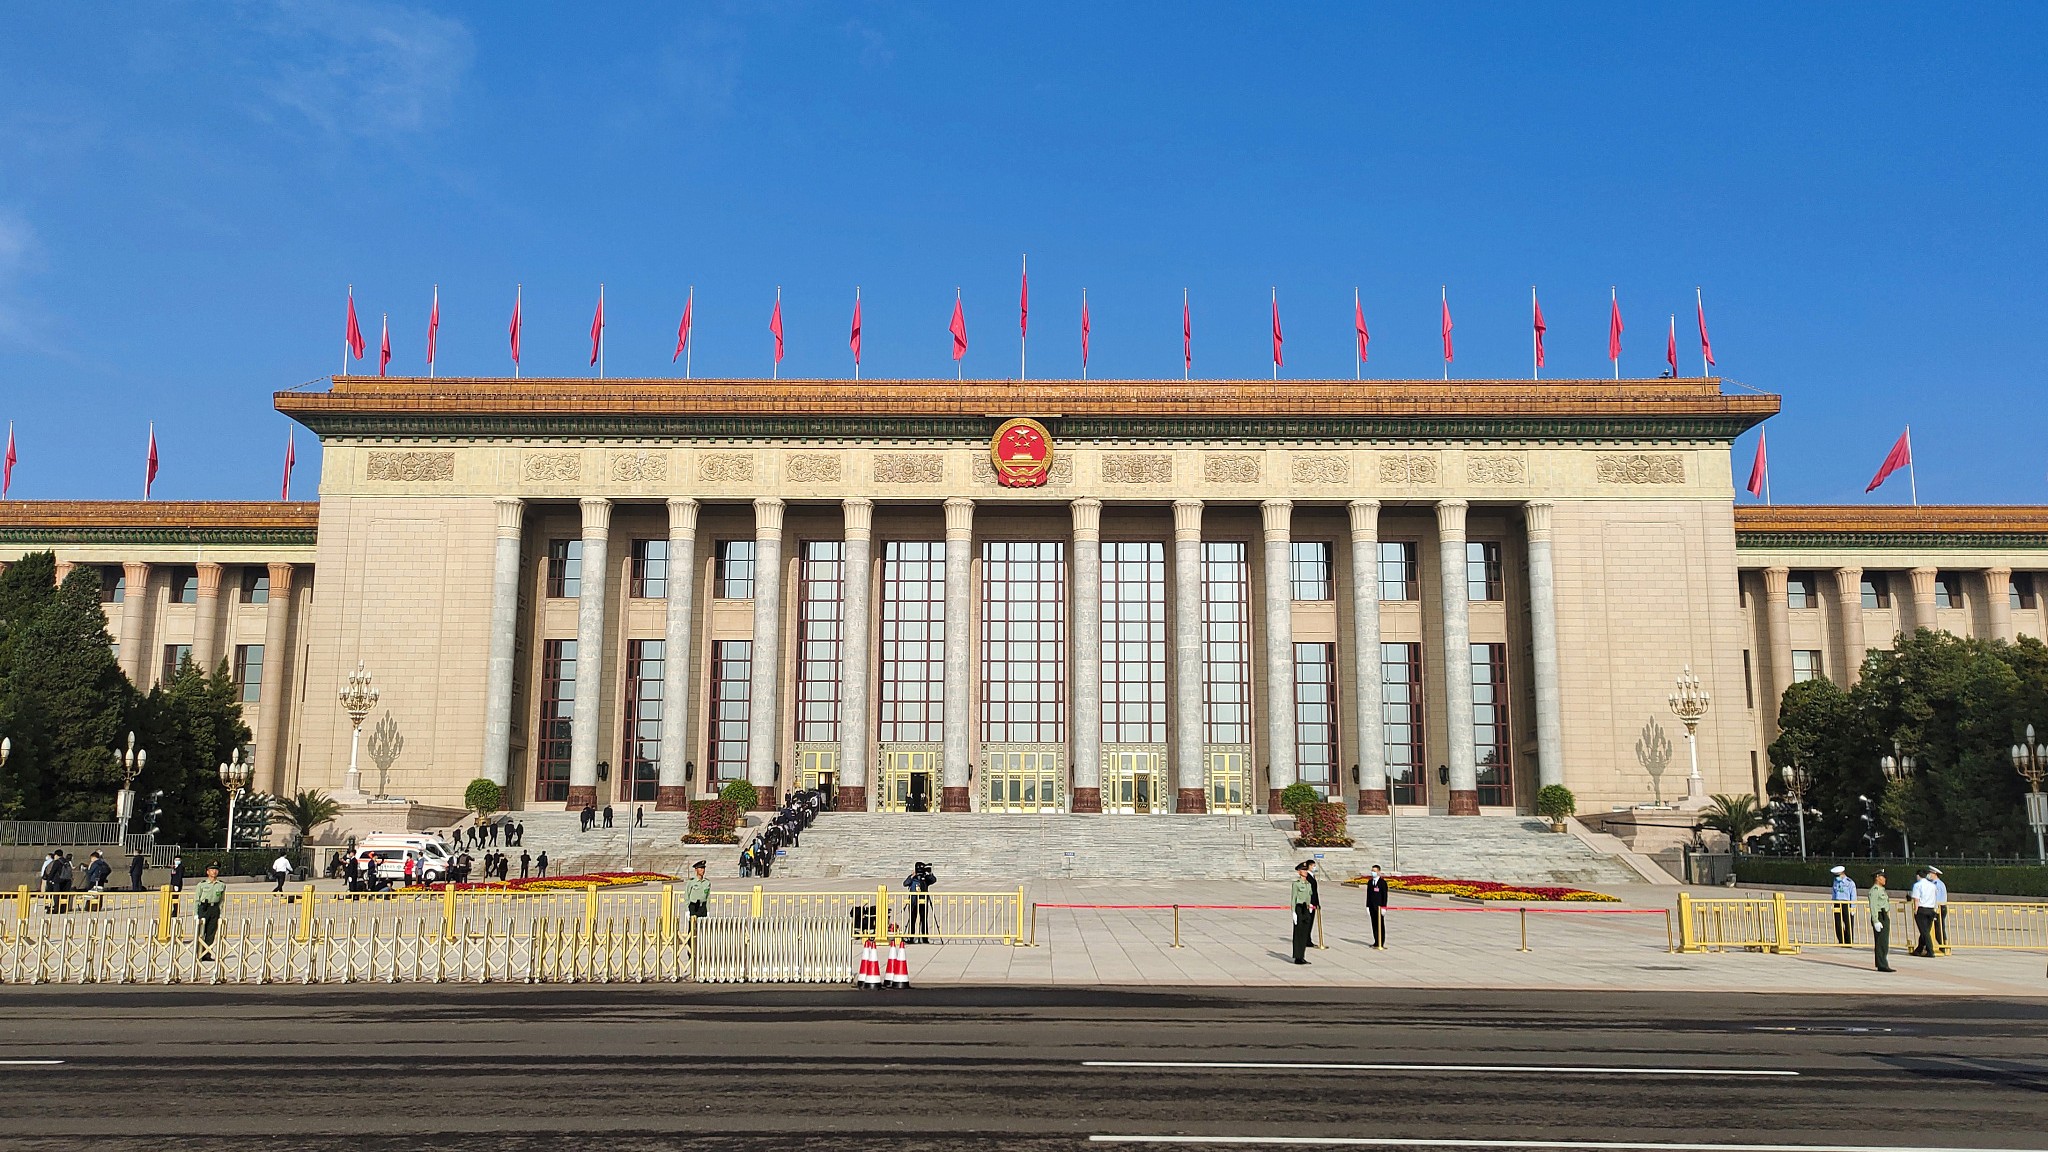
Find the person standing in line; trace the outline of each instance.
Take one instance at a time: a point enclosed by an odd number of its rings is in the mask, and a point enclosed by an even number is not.
[[[1388,882],[1379,865],[1374,865],[1369,873],[1365,887],[1366,901],[1372,933],[1372,948],[1383,951],[1386,947],[1385,910],[1388,900]]]
[[[1889,894],[1885,886],[1885,873],[1881,870],[1874,874],[1868,895],[1869,911],[1872,925],[1875,963],[1876,970],[1882,972],[1896,971],[1888,964],[1889,933],[1891,904]]]
[[[520,877],[522,880],[529,877],[532,860],[531,854],[523,850],[519,858],[520,864]]]
[[[103,890],[111,875],[111,866],[97,850],[90,854],[86,875],[86,885],[89,890]]]
[[[711,887],[706,876],[707,860],[699,860],[692,865],[693,875],[684,885],[684,896],[688,916],[693,919],[708,916],[708,902],[711,892]]]
[[[1916,879],[1908,893],[1917,935],[1909,955],[1930,958],[1934,956],[1934,932],[1938,904],[1936,887],[1929,878],[1927,868],[1916,869]]]
[[[144,873],[147,866],[146,858],[142,852],[138,851],[132,857],[130,863],[131,890],[138,892],[143,891],[143,883]]]
[[[1835,906],[1835,930],[1837,942],[1844,945],[1853,945],[1854,907],[1857,898],[1855,882],[1846,875],[1846,868],[1840,864],[1832,868],[1832,896]]]
[[[1934,888],[1936,907],[1935,934],[1935,943],[1938,954],[1945,955],[1949,954],[1950,948],[1947,931],[1948,891],[1938,866],[1929,866],[1929,878]]]
[[[524,828],[523,821],[519,821],[515,823],[513,831],[514,835],[514,845],[523,847],[523,838]]]
[[[219,879],[220,869],[218,863],[208,863],[204,878],[196,887],[196,904],[202,960],[214,960],[213,950],[225,897],[225,886]]]
[[[282,852],[271,864],[271,870],[275,878],[273,893],[281,893],[291,873],[292,863],[288,855]]]
[[[614,814],[612,805],[608,804],[603,807],[603,827],[608,829],[613,827],[614,819]]]
[[[1312,875],[1313,861],[1304,860],[1297,864],[1290,891],[1290,903],[1292,907],[1292,963],[1299,965],[1309,964],[1304,954],[1310,942],[1313,924],[1317,909],[1317,890]]]
[[[170,871],[169,885],[174,893],[181,893],[186,875],[186,871],[182,856],[175,856]]]
[[[548,856],[544,848],[538,856],[535,862],[536,866],[536,874],[538,878],[546,878],[549,864]]]

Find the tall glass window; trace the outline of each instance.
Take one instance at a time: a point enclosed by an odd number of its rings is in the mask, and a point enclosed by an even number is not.
[[[1862,608],[1891,608],[1890,584],[1887,576],[1883,573],[1865,573],[1860,582],[1860,600]]]
[[[987,541],[982,545],[983,626],[982,649],[982,741],[990,744],[1021,743],[1064,743],[1065,639],[1064,545],[1059,542]]]
[[[1297,643],[1295,647],[1296,715],[1296,746],[1297,780],[1315,787],[1326,800],[1337,796],[1336,773],[1338,717],[1335,672],[1335,645],[1328,643]]]
[[[1215,745],[1247,745],[1251,743],[1251,646],[1248,569],[1244,542],[1203,542],[1202,567],[1204,742]]]
[[[233,675],[238,688],[238,699],[246,704],[260,701],[263,669],[264,645],[252,645],[237,645],[235,649]]]
[[[635,801],[657,800],[664,700],[665,640],[630,640],[628,644],[628,661],[626,683],[625,744],[626,779],[632,780],[632,796]]]
[[[1496,541],[1467,541],[1467,568],[1468,600],[1474,602],[1500,601],[1504,599],[1501,544]]]
[[[1331,545],[1326,541],[1293,541],[1290,547],[1291,598],[1296,601],[1327,601],[1333,599]]]
[[[535,766],[535,800],[560,802],[568,800],[577,653],[577,640],[546,640],[543,645],[541,706],[537,732]]]
[[[119,565],[107,565],[101,567],[101,600],[105,603],[121,603],[125,601],[125,569]]]
[[[799,578],[796,707],[796,740],[800,742],[829,742],[839,740],[842,663],[844,574],[844,543],[838,540],[804,541]]]
[[[715,545],[715,576],[714,599],[751,599],[754,594],[755,568],[755,542],[750,539],[719,540]]]
[[[714,789],[728,782],[746,778],[750,739],[750,692],[752,645],[751,640],[721,640],[713,644],[707,782]]]
[[[943,738],[944,637],[945,568],[943,543],[934,541],[887,541],[883,547],[880,626],[880,655],[879,740],[884,743],[939,743]]]
[[[1416,543],[1412,541],[1382,541],[1379,545],[1378,577],[1380,601],[1419,601],[1419,568]]]
[[[1470,644],[1473,686],[1473,718],[1479,804],[1485,806],[1510,806],[1514,804],[1507,645],[1495,643]]]
[[[575,598],[580,596],[580,583],[583,541],[579,539],[551,539],[548,544],[546,574],[546,595],[551,598]]]
[[[632,598],[660,599],[667,595],[669,543],[666,539],[635,539],[631,545],[631,560],[629,593]]]
[[[269,599],[269,574],[266,568],[249,567],[244,569],[241,577],[239,599],[242,604],[267,604]]]
[[[170,602],[177,604],[196,604],[198,581],[196,569],[190,568],[181,568],[173,571],[170,583]]]
[[[1102,647],[1103,741],[1108,744],[1163,744],[1166,740],[1166,592],[1164,544],[1160,542],[1114,542],[1102,544]]]
[[[1382,691],[1383,753],[1389,779],[1394,781],[1394,801],[1408,806],[1425,802],[1427,797],[1421,644],[1413,642],[1382,643]]]

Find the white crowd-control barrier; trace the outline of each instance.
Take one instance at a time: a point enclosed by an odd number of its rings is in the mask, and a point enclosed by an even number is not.
[[[694,921],[693,977],[705,983],[763,982],[850,983],[853,979],[858,945],[850,938],[845,921],[824,917],[709,917]]]

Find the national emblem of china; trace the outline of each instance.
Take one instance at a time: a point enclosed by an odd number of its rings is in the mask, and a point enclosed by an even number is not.
[[[999,484],[1004,487],[1017,488],[1039,487],[1046,484],[1053,457],[1053,446],[1048,432],[1039,422],[1025,417],[1007,420],[998,428],[991,442],[990,459]]]

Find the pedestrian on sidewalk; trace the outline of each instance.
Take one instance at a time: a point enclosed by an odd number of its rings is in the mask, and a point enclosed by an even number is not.
[[[271,870],[275,879],[274,893],[281,893],[291,873],[292,863],[288,855],[282,852],[271,864]]]
[[[169,878],[169,885],[174,893],[181,893],[186,875],[186,871],[182,856],[174,856]]]
[[[1307,965],[1305,953],[1311,939],[1311,933],[1318,906],[1318,891],[1313,875],[1313,861],[1303,860],[1295,866],[1295,878],[1292,882],[1290,900],[1293,915],[1292,962],[1298,965]]]
[[[535,862],[536,866],[536,874],[538,878],[546,878],[548,871],[549,863],[548,856],[544,848],[538,856]]]
[[[99,851],[94,851],[90,855],[86,872],[87,890],[103,890],[111,874],[111,867]]]
[[[693,919],[708,916],[708,902],[711,891],[711,887],[706,876],[707,860],[699,860],[692,865],[693,875],[684,885],[684,896],[687,908],[687,915]]]
[[[1874,874],[1868,897],[1873,936],[1875,963],[1876,970],[1883,972],[1892,972],[1888,959],[1890,916],[1890,898],[1885,886],[1885,873],[1881,870]]]
[[[644,827],[644,808],[636,804],[634,811],[634,827],[639,828]]]
[[[1845,945],[1853,945],[1854,907],[1857,898],[1855,882],[1846,875],[1846,868],[1840,864],[1832,867],[1832,898],[1835,903],[1835,928],[1837,943]]]
[[[197,885],[195,910],[197,915],[201,948],[200,959],[214,960],[213,949],[225,897],[225,885],[219,880],[220,866],[216,863],[208,863],[205,872],[205,878]]]
[[[1372,948],[1383,951],[1386,947],[1385,910],[1388,900],[1388,882],[1379,865],[1373,865],[1365,883],[1366,902],[1372,933]]]
[[[143,878],[147,863],[145,855],[139,851],[132,856],[129,869],[131,878],[131,890],[138,892],[143,891]]]
[[[1937,891],[1926,867],[1916,869],[1916,879],[1909,892],[1909,900],[1912,907],[1916,933],[1914,945],[1909,954],[1918,957],[1934,957],[1934,934],[1938,905]]]
[[[1929,866],[1929,878],[1934,887],[1936,904],[1935,936],[1936,950],[1940,955],[1947,955],[1950,950],[1949,940],[1947,932],[1948,891],[1938,866]]]

